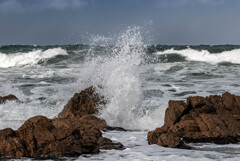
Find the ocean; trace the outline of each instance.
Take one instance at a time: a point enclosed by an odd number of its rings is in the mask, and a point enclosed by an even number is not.
[[[93,85],[97,90],[107,101],[106,107],[101,110],[98,117],[104,118],[109,125],[122,127],[129,130],[125,132],[114,131],[104,132],[104,135],[115,141],[119,141],[125,146],[125,150],[102,150],[99,154],[91,155],[85,155],[75,158],[59,158],[69,160],[174,160],[240,160],[240,144],[233,144],[221,145],[206,143],[191,144],[194,148],[190,150],[174,149],[162,147],[155,145],[147,145],[147,132],[163,125],[165,112],[169,100],[184,100],[190,96],[197,96],[220,95],[226,91],[240,96],[240,45],[200,45],[196,46],[190,45],[150,45],[145,42],[141,27],[129,27],[123,32],[112,37],[92,36],[89,44],[62,45],[49,45],[45,46],[31,45],[16,45],[0,46],[0,96],[15,94],[23,103],[10,101],[0,106],[0,129],[10,127],[16,129],[29,118],[36,115],[43,115],[51,118],[56,117],[73,94]],[[32,160],[28,157],[23,160]]]

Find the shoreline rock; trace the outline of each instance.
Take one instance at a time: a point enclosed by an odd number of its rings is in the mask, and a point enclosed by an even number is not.
[[[6,96],[1,97],[3,96],[0,96],[0,104],[3,104],[7,101],[16,101],[20,102],[19,99],[14,95],[10,94]]]
[[[226,92],[221,96],[215,95],[211,95],[207,97],[203,97],[197,96],[187,98],[187,104],[183,101],[169,101],[169,107],[166,109],[165,114],[164,125],[160,128],[156,128],[155,130],[148,133],[148,144],[157,144],[161,146],[175,148],[190,148],[184,143],[196,142],[204,142],[220,144],[235,143],[240,142],[240,96],[236,96],[232,94]]]
[[[35,158],[53,158],[67,156],[65,157],[70,157],[78,156],[82,154],[93,154],[98,153],[100,149],[123,149],[123,145],[120,143],[114,143],[109,139],[102,136],[101,130],[110,130],[118,128],[111,127],[106,124],[105,120],[98,118],[94,115],[98,112],[97,108],[100,103],[104,103],[104,99],[97,94],[96,95],[94,87],[90,87],[74,95],[69,101],[57,118],[49,119],[43,116],[37,116],[30,118],[17,130],[13,130],[10,128],[0,130],[0,158],[20,158],[24,157]]]

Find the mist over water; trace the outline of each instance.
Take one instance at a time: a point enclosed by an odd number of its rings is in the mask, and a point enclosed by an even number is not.
[[[111,132],[103,134],[111,138],[124,143],[127,148],[122,151],[106,151],[99,154],[99,157],[106,160],[119,159],[127,160],[135,158],[145,160],[153,160],[177,158],[183,158],[189,160],[198,157],[202,160],[207,160],[216,159],[221,160],[225,158],[233,160],[239,158],[240,149],[239,145],[234,145],[217,149],[215,145],[209,145],[209,152],[200,152],[196,150],[191,152],[183,150],[173,150],[161,147],[153,146],[148,146],[146,140],[146,130],[152,130],[162,125],[164,121],[165,109],[167,108],[169,100],[184,100],[189,96],[197,95],[206,96],[212,94],[221,94],[226,91],[240,96],[240,85],[239,81],[240,73],[240,46],[229,45],[213,46],[206,45],[196,46],[168,46],[160,45],[152,46],[145,44],[144,29],[137,26],[127,28],[124,32],[108,37],[96,35],[90,37],[90,45],[85,45],[81,44],[75,45],[49,46],[23,46],[13,45],[0,47],[0,96],[7,95],[11,93],[16,95],[23,103],[14,102],[10,102],[0,105],[0,129],[10,127],[16,129],[28,118],[37,115],[43,115],[52,118],[57,116],[67,102],[74,94],[90,86],[94,86],[97,90],[107,101],[106,107],[101,110],[99,116],[105,119],[109,125],[116,126],[120,126],[130,130],[139,130],[132,132]],[[224,149],[230,149],[237,152],[232,155]],[[207,145],[196,145],[196,149],[200,149]],[[97,160],[93,155],[90,159]],[[148,151],[144,150],[149,147]]]

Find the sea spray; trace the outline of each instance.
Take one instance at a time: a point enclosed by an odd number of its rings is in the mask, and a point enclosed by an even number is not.
[[[78,79],[79,84],[85,84],[85,87],[94,85],[93,86],[97,87],[97,91],[103,95],[108,102],[105,108],[100,111],[100,117],[104,118],[107,122],[109,124],[113,126],[120,126],[129,129],[135,129],[139,130],[151,128],[150,123],[155,127],[156,125],[153,120],[152,116],[148,111],[143,112],[141,105],[141,82],[139,78],[139,67],[142,61],[142,58],[145,53],[145,46],[142,40],[142,29],[139,27],[128,27],[128,29],[118,37],[115,45],[111,49],[105,50],[105,54],[96,54],[94,50],[94,46],[90,49],[88,58],[86,60],[81,71],[79,81]],[[104,37],[104,43],[107,38]],[[99,36],[97,41],[99,44]]]
[[[92,54],[84,64],[84,69],[82,75],[78,80],[82,83],[86,83],[88,87],[92,85],[96,87],[98,91],[108,100],[107,107],[101,111],[101,117],[107,120],[110,125],[127,127],[128,124],[133,121],[131,115],[132,115],[131,110],[135,107],[138,102],[139,97],[140,93],[140,83],[138,77],[138,67],[141,62],[141,56],[143,53],[143,48],[144,46],[142,42],[141,31],[141,27],[129,27],[126,32],[119,36],[116,45],[106,52],[104,56],[98,56],[93,57]],[[95,51],[91,48],[91,52]]]

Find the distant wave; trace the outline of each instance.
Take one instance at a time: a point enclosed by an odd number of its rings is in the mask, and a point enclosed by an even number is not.
[[[191,49],[191,48],[180,50],[176,50],[172,48],[167,50],[156,52],[157,55],[163,55],[174,54],[178,54],[184,57],[188,60],[193,61],[199,61],[215,64],[223,62],[227,62],[235,64],[240,64],[240,49],[234,49],[229,51],[225,51],[220,53],[210,53],[209,51],[205,50],[200,50],[202,51]]]
[[[58,55],[68,55],[66,51],[60,48],[52,48],[54,49],[49,49],[44,51],[40,50],[37,50],[25,53],[18,53],[8,54],[0,53],[0,67],[5,68],[19,66],[30,65],[34,65],[38,63],[40,62],[38,61],[43,61],[54,57]]]

